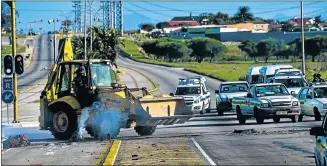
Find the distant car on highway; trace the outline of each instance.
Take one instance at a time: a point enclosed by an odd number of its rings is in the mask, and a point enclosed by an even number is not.
[[[303,87],[300,91],[298,95],[296,97],[299,99],[301,107],[301,114],[298,121],[302,121],[303,116],[310,116],[314,117],[316,121],[320,121],[321,117],[325,116],[325,115],[327,111],[327,86],[325,82],[321,83],[315,83],[311,85],[308,87]]]
[[[316,144],[314,148],[314,153],[316,166],[327,165],[326,160],[327,162],[327,122],[326,122],[327,120],[326,115],[325,115],[321,126],[313,127],[310,130],[310,135],[312,135],[316,137]]]
[[[247,82],[245,81],[239,81],[237,82],[222,82],[219,87],[215,92],[217,94],[216,97],[216,107],[218,114],[219,115],[223,115],[224,113],[232,110],[232,100],[235,96],[236,97],[246,96],[249,86]]]
[[[281,83],[285,85],[291,93],[291,91],[294,91],[294,95],[298,94],[298,93],[302,87],[305,87],[309,85],[309,83],[303,78],[305,77],[299,76],[273,76],[275,77],[271,77],[266,80],[266,83]]]
[[[204,112],[209,113],[210,111],[210,106],[211,100],[210,96],[211,94],[208,89],[207,83],[205,78],[200,76],[192,76],[194,77],[189,77],[185,79],[181,78],[180,79],[178,86],[175,91],[175,93],[170,95],[177,96],[183,96],[186,104],[193,112],[199,112],[200,114],[204,114]]]
[[[254,84],[259,83],[259,78],[260,74],[259,70],[264,66],[252,66],[254,67],[249,67],[246,75],[246,80],[248,83],[249,84]]]
[[[251,84],[246,97],[234,97],[232,101],[232,107],[233,111],[236,111],[237,117],[240,124],[245,124],[246,120],[252,117],[255,117],[258,124],[263,124],[265,119],[269,119],[273,118],[274,122],[277,123],[280,121],[280,118],[291,118],[293,122],[297,122],[301,111],[300,105],[298,100],[290,94],[285,85],[278,83],[273,83],[269,84]]]
[[[273,65],[269,66],[263,66],[259,71],[260,73],[259,78],[259,82],[262,83],[266,82],[266,78],[267,79],[271,77],[274,77],[275,75],[275,71],[279,69],[293,69],[293,66],[289,65]]]

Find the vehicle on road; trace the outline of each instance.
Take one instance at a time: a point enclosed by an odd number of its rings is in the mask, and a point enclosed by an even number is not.
[[[327,87],[326,83],[314,83],[310,85],[311,86],[301,88],[301,89],[297,96],[296,96],[300,102],[301,108],[301,114],[298,121],[302,121],[303,116],[309,116],[314,117],[316,121],[320,121],[321,117],[325,116],[325,115],[327,111]]]
[[[238,120],[240,124],[245,124],[246,120],[252,117],[255,117],[258,124],[263,124],[265,119],[269,119],[273,118],[274,122],[277,123],[280,121],[280,118],[291,118],[293,122],[297,122],[301,111],[300,105],[298,100],[290,94],[285,85],[278,83],[270,83],[268,84],[255,84],[251,85],[246,96],[247,97],[234,97],[232,101],[232,109],[236,112]]]
[[[290,65],[273,65],[269,66],[263,66],[259,71],[260,73],[259,78],[259,82],[262,83],[266,82],[266,78],[267,79],[271,77],[274,77],[275,75],[275,71],[279,69],[292,69],[294,68]]]
[[[291,93],[291,91],[293,91],[295,92],[294,95],[298,94],[298,93],[302,87],[305,87],[309,85],[309,84],[303,76],[273,76],[275,77],[271,77],[266,80],[266,83],[281,83],[285,85]]]
[[[86,120],[85,128],[90,135],[97,137],[99,132],[99,127],[94,125],[98,123],[98,114],[104,112],[117,111],[127,119],[120,124],[116,124],[116,128],[129,128],[134,127],[135,131],[140,135],[150,135],[155,132],[157,125],[169,125],[185,123],[189,118],[193,117],[194,113],[187,107],[182,97],[155,97],[148,92],[146,88],[128,88],[117,81],[117,73],[112,62],[108,60],[99,60],[95,59],[83,60],[69,60],[68,54],[59,54],[57,60],[49,74],[48,80],[44,89],[41,93],[40,100],[40,115],[39,120],[41,130],[50,130],[56,139],[63,140],[69,139],[77,132],[78,124],[82,113],[82,109],[91,106],[96,102],[101,103],[102,107],[97,109],[88,109],[89,116]],[[132,94],[135,91],[142,91],[142,97],[137,97]],[[62,44],[70,41],[68,40]]]
[[[224,113],[232,110],[232,99],[235,97],[242,97],[246,96],[249,86],[247,82],[245,81],[239,81],[237,82],[222,82],[219,87],[215,92],[217,94],[216,97],[216,107],[218,114],[218,115],[222,116]]]
[[[322,166],[322,165],[326,166],[327,164],[327,125],[327,116],[325,115],[323,120],[321,126],[312,127],[310,130],[310,135],[311,135],[315,136],[316,144],[314,148],[314,154],[316,166]]]
[[[264,66],[252,66],[254,67],[249,67],[246,75],[246,80],[248,83],[249,84],[254,84],[259,83],[260,69]]]
[[[180,79],[178,86],[175,91],[175,93],[170,95],[177,96],[181,96],[183,97],[188,108],[192,110],[194,112],[202,114],[211,112],[210,111],[210,106],[211,100],[210,96],[211,94],[208,89],[208,88],[205,77],[197,76],[195,77],[189,77],[185,79],[181,78]]]
[[[275,72],[275,76],[304,76],[301,70],[297,69],[277,69]]]

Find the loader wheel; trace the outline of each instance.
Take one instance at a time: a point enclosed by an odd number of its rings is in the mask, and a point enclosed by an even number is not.
[[[314,113],[315,121],[321,121],[321,115],[317,108],[315,106],[314,110]]]
[[[77,115],[73,110],[69,109],[65,108],[67,109],[61,107],[55,111],[53,117],[51,121],[51,129],[52,134],[56,139],[61,140],[67,140],[71,138],[74,133],[77,129]]]
[[[155,131],[157,126],[138,126],[134,127],[135,131],[141,136],[145,136],[152,135]]]

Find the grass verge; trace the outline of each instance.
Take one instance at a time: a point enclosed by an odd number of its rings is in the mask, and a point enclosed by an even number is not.
[[[12,54],[12,46],[10,45],[8,46],[1,46],[1,54],[3,55],[8,54]],[[16,49],[17,55],[18,53],[22,53],[26,52],[26,47],[24,46],[18,46]]]
[[[218,63],[210,63],[206,62],[200,63],[192,62],[188,63],[172,63],[160,61],[155,60],[144,57],[139,51],[139,47],[134,42],[129,40],[125,40],[125,47],[121,46],[123,50],[123,56],[127,57],[136,61],[151,64],[173,67],[180,67],[185,68],[185,70],[208,76],[214,78],[224,81],[237,81],[240,76],[245,76],[247,71],[250,66],[260,66],[271,65],[275,63],[275,62],[262,63],[262,62],[257,63],[248,61],[249,62],[236,61],[228,63],[216,64]],[[307,61],[306,64],[306,76],[311,82],[313,73],[318,72],[314,70],[316,70],[323,64],[319,62],[315,62]],[[291,63],[286,61],[283,62],[289,64],[296,68],[301,69],[301,62],[295,62]],[[323,78],[327,78],[327,71],[321,72]]]

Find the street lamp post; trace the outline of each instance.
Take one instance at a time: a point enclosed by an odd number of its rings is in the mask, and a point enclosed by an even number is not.
[[[56,55],[56,22],[60,21],[55,19],[54,19],[52,20],[48,20],[49,25],[50,24],[53,23],[54,25],[54,30],[53,34],[54,32],[53,47],[53,61],[55,65],[55,61],[56,57],[55,59]]]
[[[90,51],[92,51],[92,39],[93,41],[92,35],[93,37],[92,32],[92,2],[93,4],[92,0],[90,3],[89,1],[89,5],[90,9],[89,7],[90,13]]]

